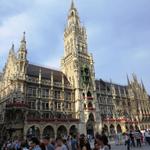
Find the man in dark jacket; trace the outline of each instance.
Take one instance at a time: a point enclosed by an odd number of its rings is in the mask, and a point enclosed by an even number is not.
[[[46,137],[43,137],[42,141],[45,146],[45,149],[48,150],[55,150],[54,144],[53,146],[50,142],[50,138],[48,136],[44,136]]]

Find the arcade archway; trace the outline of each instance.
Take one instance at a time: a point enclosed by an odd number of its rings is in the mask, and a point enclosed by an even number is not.
[[[111,124],[110,127],[110,133],[111,135],[115,135],[115,128],[113,124]]]
[[[65,126],[61,125],[57,130],[57,135],[58,137],[62,137],[67,136],[67,130]]]
[[[37,127],[33,125],[34,126],[31,126],[27,131],[27,135],[26,133],[27,138],[35,137],[40,138],[40,129]]]
[[[49,126],[48,126],[44,128],[43,132],[43,136],[47,136],[51,138],[54,138],[55,137],[55,133],[53,127]]]
[[[108,130],[108,126],[104,124],[103,131],[107,136],[109,132]]]
[[[117,133],[122,133],[122,129],[119,123],[117,126]]]
[[[70,128],[69,133],[70,135],[75,136],[77,135],[77,129],[75,125],[72,125]]]

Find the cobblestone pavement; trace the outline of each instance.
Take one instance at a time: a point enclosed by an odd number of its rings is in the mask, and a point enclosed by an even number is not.
[[[117,146],[113,144],[112,146],[112,150],[127,150],[127,148],[123,145],[119,146],[121,145],[117,145]],[[140,148],[134,147],[136,148],[131,148],[131,150],[150,150],[150,146],[148,145],[142,145],[142,147]]]
[[[114,142],[110,142],[111,144],[111,150],[127,150],[127,147],[124,145],[115,145]],[[136,148],[132,147],[131,146],[130,150],[150,150],[150,145],[145,144],[147,145],[143,144],[141,148],[134,147]],[[94,141],[93,141],[90,143],[91,145],[92,150],[94,147]]]

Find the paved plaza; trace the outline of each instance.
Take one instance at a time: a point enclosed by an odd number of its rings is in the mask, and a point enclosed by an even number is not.
[[[114,142],[111,142],[111,150],[127,150],[127,147],[124,145],[115,145]],[[143,144],[141,148],[134,147],[136,148],[132,147],[129,149],[131,150],[150,150],[150,145],[147,145]],[[94,147],[94,141],[93,141],[90,143],[91,145],[92,150]]]
[[[112,150],[127,150],[127,148],[123,145],[119,146],[121,145],[117,146],[113,144],[112,146]],[[140,148],[136,148],[138,147],[132,148],[130,149],[132,150],[150,150],[150,146],[148,145],[144,145]]]

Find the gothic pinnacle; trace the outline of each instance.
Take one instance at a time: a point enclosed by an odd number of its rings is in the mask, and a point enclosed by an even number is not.
[[[12,45],[10,49],[9,54],[14,54],[14,44],[12,42]]]
[[[27,33],[23,32],[23,37],[21,41],[22,42],[26,43],[26,41],[25,34]]]
[[[26,51],[26,43],[25,32],[23,32],[23,36],[21,42],[19,50],[20,50],[23,51],[21,50]]]
[[[14,43],[12,43],[11,50],[15,51],[14,50]]]
[[[130,84],[130,82],[128,74],[127,75],[127,80],[129,86]]]
[[[72,0],[71,5],[71,9],[75,8],[74,1],[75,0]]]

